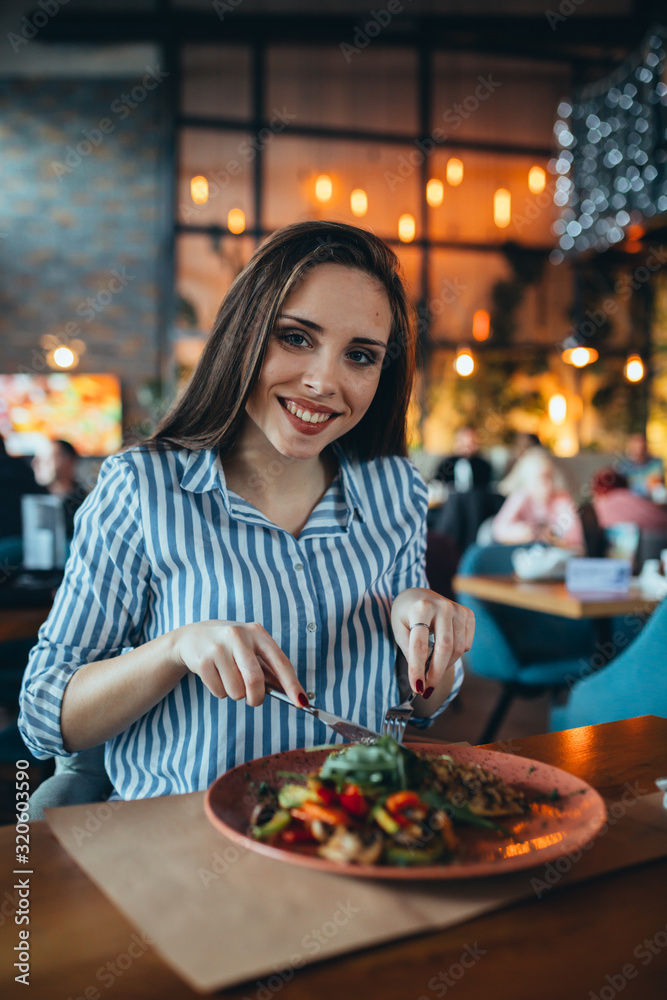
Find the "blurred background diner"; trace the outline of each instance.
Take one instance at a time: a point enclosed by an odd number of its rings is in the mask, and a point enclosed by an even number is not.
[[[563,727],[574,696],[578,725],[587,701],[667,714],[666,675],[657,673],[655,650],[667,639],[663,585],[667,552],[667,251],[667,29],[662,4],[599,0],[547,10],[536,0],[418,0],[371,10],[359,0],[244,0],[243,4],[188,0],[78,0],[48,5],[7,0],[0,11],[1,280],[0,349],[0,779],[26,753],[15,726],[18,686],[30,647],[60,578],[78,507],[93,486],[102,459],[148,434],[194,368],[222,298],[260,240],[277,227],[303,219],[335,219],[369,228],[389,242],[400,258],[418,320],[420,365],[410,412],[410,454],[429,487],[427,571],[433,588],[474,608],[479,624],[461,695],[430,733],[449,740],[507,739]],[[589,562],[570,569],[603,587],[617,557],[633,576],[623,612],[603,618],[580,601],[580,619],[569,618],[567,564],[581,557],[606,559],[607,577]],[[461,589],[495,576],[520,585],[521,550],[531,550],[532,586],[560,586],[544,594],[543,608],[511,607]],[[598,695],[614,667],[613,698]],[[36,782],[54,766],[31,761]]]

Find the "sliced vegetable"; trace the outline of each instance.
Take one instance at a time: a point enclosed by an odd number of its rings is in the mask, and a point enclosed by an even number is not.
[[[384,803],[385,807],[392,815],[400,812],[404,812],[408,807],[418,807],[422,804],[419,796],[416,792],[408,790],[402,790],[389,796]]]
[[[380,827],[388,834],[393,835],[397,833],[400,829],[400,825],[395,818],[388,813],[381,805],[376,805],[371,812],[371,818],[375,820]]]
[[[350,813],[354,816],[361,818],[365,817],[369,810],[369,804],[358,786],[353,784],[348,783],[338,797],[341,805]]]
[[[301,806],[305,801],[318,801],[318,793],[312,789],[305,786],[293,784],[286,784],[278,791],[278,799],[280,806],[285,809],[289,809]]]
[[[432,843],[425,847],[416,848],[390,845],[386,848],[384,857],[386,862],[391,865],[407,866],[429,864],[437,861],[445,854],[445,844],[438,836]]]
[[[325,806],[317,802],[309,801],[305,801],[300,807],[292,809],[291,813],[294,818],[304,821],[320,820],[322,822],[334,826],[345,826],[350,825],[352,821],[350,816],[344,810],[335,807]]]
[[[266,840],[275,835],[282,832],[290,823],[292,818],[289,812],[279,808],[274,814],[271,819],[262,825],[253,827],[253,835],[260,840]]]
[[[338,801],[338,795],[334,789],[320,781],[315,784],[315,790],[320,800],[327,806],[337,805]]]
[[[295,827],[293,828],[285,829],[281,834],[281,841],[287,844],[304,843],[314,843],[316,839],[309,829]]]

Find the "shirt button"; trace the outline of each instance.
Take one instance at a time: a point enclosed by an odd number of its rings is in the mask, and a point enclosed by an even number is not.
[[[303,563],[296,563],[294,567],[295,570],[300,571],[304,569],[304,567]]]
[[[316,623],[312,622],[311,622],[307,624],[307,630],[310,632],[314,632],[317,628],[317,627]]]

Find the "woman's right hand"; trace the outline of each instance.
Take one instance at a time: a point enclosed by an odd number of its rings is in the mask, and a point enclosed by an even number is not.
[[[297,677],[292,665],[282,650],[261,624],[254,622],[246,623],[209,620],[178,627],[173,633],[173,655],[175,663],[196,674],[217,698],[229,697],[236,701],[245,699],[250,706],[257,707],[264,702],[267,679],[276,686],[281,687],[296,705],[306,706],[308,702],[305,692]]]

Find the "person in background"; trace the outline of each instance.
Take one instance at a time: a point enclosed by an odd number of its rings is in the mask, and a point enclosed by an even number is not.
[[[547,453],[540,447],[528,449],[511,472],[515,486],[493,521],[492,534],[494,541],[506,544],[518,544],[542,542],[552,545],[577,548],[583,552],[584,538],[581,518],[565,486],[564,479]]]
[[[515,437],[510,449],[507,462],[504,472],[505,478],[516,465],[519,460],[529,448],[542,447],[539,437],[535,433],[522,432],[518,432]]]
[[[479,443],[477,431],[473,427],[465,425],[456,431],[455,442],[455,452],[443,460],[437,470],[434,477],[460,493],[466,493],[473,489],[485,489],[489,486],[492,475],[492,469],[490,463],[479,454]]]
[[[634,523],[643,531],[667,531],[667,512],[652,501],[636,494],[629,487],[628,479],[611,466],[597,471],[592,478],[591,487],[594,507],[600,527],[605,528],[621,523]]]
[[[73,520],[76,512],[87,495],[87,489],[76,479],[76,474],[79,456],[74,446],[66,440],[59,439],[46,442],[45,447],[35,455],[32,463],[36,481],[54,495],[58,496],[62,499],[65,513],[65,529],[68,538],[72,539],[74,531]]]
[[[21,509],[21,496],[28,494],[37,494],[45,492],[37,483],[31,468],[19,458],[8,456],[4,440],[0,435],[0,538],[6,539],[12,537],[20,539],[22,532]]]
[[[498,511],[498,498],[489,488],[492,475],[492,467],[479,453],[477,432],[472,426],[463,426],[457,430],[455,440],[455,453],[442,461],[435,474],[435,480],[443,483],[448,492],[445,502],[431,519],[430,526],[433,530],[449,537],[460,554],[471,544],[475,542],[480,526]]]
[[[629,436],[626,447],[626,457],[618,463],[618,472],[627,478],[629,490],[638,495],[650,499],[655,491],[664,493],[665,480],[663,460],[649,453],[646,436],[642,433],[634,433]]]

